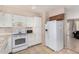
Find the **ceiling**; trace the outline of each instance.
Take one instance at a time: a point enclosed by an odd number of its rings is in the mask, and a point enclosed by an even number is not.
[[[65,6],[57,5],[5,5],[4,4],[3,9],[6,10],[9,8],[12,9],[10,8],[15,9],[17,9],[22,11],[26,11],[38,13],[47,12],[52,11],[57,8],[63,8]],[[33,8],[33,9],[32,10],[32,8]]]
[[[0,5],[0,9],[8,10],[11,9],[16,9],[14,10],[18,9],[18,10],[31,12],[39,13],[52,11],[55,9],[64,8],[65,7],[67,9],[76,8],[74,7],[78,8],[79,6],[77,5]],[[3,8],[2,9],[2,7],[3,7]],[[35,9],[32,9],[33,8]]]

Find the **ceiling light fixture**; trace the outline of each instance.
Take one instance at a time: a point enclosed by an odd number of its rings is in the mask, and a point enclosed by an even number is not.
[[[36,9],[36,6],[32,6],[32,9]]]

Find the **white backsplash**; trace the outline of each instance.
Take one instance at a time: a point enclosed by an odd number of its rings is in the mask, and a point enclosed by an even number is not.
[[[0,27],[0,33],[11,33],[12,32],[12,28],[10,27]]]

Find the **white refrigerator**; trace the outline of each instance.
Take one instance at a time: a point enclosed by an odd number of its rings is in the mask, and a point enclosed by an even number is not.
[[[63,43],[63,39],[64,41],[63,36],[63,19],[62,21],[58,21],[54,20],[52,21],[48,21],[46,27],[44,27],[48,30],[46,31],[45,32],[45,45],[55,51],[61,51],[59,50],[63,49],[64,44]]]

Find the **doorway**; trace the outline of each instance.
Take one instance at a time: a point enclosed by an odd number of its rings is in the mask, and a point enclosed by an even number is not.
[[[75,33],[79,32],[79,20],[77,19],[70,19],[72,20],[67,20],[67,25],[66,23],[67,27],[67,34],[66,32],[67,36],[66,34],[67,38],[67,41],[66,39],[67,43],[65,44],[67,44],[67,48],[68,48],[76,52],[79,52],[79,37],[78,39],[79,36],[74,36],[76,35],[73,33]],[[79,35],[79,33],[77,34]]]

